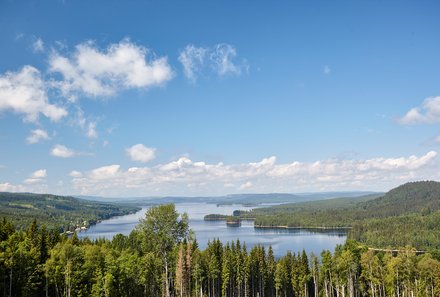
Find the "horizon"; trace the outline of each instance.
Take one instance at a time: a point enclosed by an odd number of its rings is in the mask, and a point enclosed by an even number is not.
[[[43,193],[27,192],[16,192],[0,191],[0,193],[25,194],[57,195],[69,197],[80,198],[84,197],[85,198],[89,197],[93,198],[114,199],[153,199],[176,198],[189,198],[187,199],[196,198],[220,198],[237,196],[268,195],[290,195],[294,196],[296,195],[300,196],[302,195],[309,196],[307,195],[338,194],[361,194],[365,195],[376,194],[383,194],[393,189],[388,189],[390,190],[384,192],[378,191],[369,191],[365,190],[361,191],[341,191],[307,192],[272,192],[250,193],[240,193],[208,196],[210,195],[190,196],[126,196],[107,196],[85,195],[66,195],[56,194],[48,192]],[[339,198],[349,197],[351,196],[343,196]],[[357,195],[352,197],[358,197]]]
[[[364,2],[284,1],[274,4],[257,1],[251,4],[234,2],[206,3],[197,1],[157,3],[153,2],[83,1],[58,0],[39,2],[19,0],[0,2],[0,37],[2,41],[0,70],[0,192],[29,192],[71,196],[134,197],[209,197],[242,194],[372,191],[384,192],[407,182],[423,180],[440,180],[440,88],[438,71],[440,67],[439,2],[427,1],[422,4],[411,1]]]

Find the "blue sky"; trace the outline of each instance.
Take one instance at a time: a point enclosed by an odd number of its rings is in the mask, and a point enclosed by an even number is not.
[[[22,191],[113,196],[215,195],[240,193],[366,190],[384,191],[407,181],[428,179],[439,180],[440,168],[437,158],[440,142],[440,18],[440,4],[435,1],[278,1],[270,4],[266,1],[66,1],[0,1],[0,181],[0,191]]]

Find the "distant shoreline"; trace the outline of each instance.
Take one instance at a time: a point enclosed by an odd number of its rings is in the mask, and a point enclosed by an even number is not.
[[[275,229],[294,230],[310,230],[329,231],[347,231],[351,229],[353,227],[325,227],[319,226],[315,227],[295,226],[272,226],[258,225],[254,225],[255,230],[256,229]]]

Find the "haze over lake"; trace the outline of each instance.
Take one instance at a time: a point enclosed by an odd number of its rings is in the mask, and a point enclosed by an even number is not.
[[[179,213],[187,212],[189,219],[190,228],[194,231],[200,248],[203,249],[207,246],[208,241],[218,238],[224,243],[239,240],[246,243],[248,249],[255,245],[259,244],[263,245],[267,248],[271,245],[274,251],[275,256],[282,256],[288,251],[296,252],[305,249],[308,254],[312,252],[319,255],[323,249],[334,250],[335,245],[344,243],[346,239],[346,235],[340,231],[336,231],[328,233],[316,233],[303,230],[261,229],[254,229],[253,222],[249,221],[243,221],[240,227],[227,227],[224,221],[204,221],[203,218],[206,214],[214,213],[230,215],[235,210],[249,210],[253,208],[240,205],[235,205],[217,206],[216,204],[200,203],[177,203],[176,208]],[[127,235],[135,228],[141,218],[143,218],[148,207],[144,207],[138,213],[112,218],[90,227],[89,231],[79,233],[79,237],[89,237],[90,239],[103,238],[111,239],[115,235],[119,233]]]

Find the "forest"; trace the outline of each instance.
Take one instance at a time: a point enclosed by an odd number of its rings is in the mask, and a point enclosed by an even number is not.
[[[348,237],[370,246],[381,248],[394,247],[402,247],[408,244],[418,249],[430,251],[434,253],[440,249],[440,183],[432,181],[420,181],[407,183],[389,191],[385,195],[378,197],[374,195],[370,195],[359,198],[345,198],[284,205],[267,208],[258,208],[249,213],[240,214],[242,218],[255,217],[255,226],[274,227],[282,226],[310,228],[322,227],[349,228]]]
[[[271,248],[266,249],[262,246],[255,246],[248,250],[245,243],[238,241],[225,243],[217,239],[209,243],[206,249],[200,251],[196,239],[188,227],[187,215],[177,213],[173,204],[151,207],[136,228],[127,236],[120,234],[109,240],[99,240],[79,239],[75,234],[69,238],[34,221],[25,229],[17,230],[9,219],[0,220],[0,296],[103,296],[108,297],[113,296],[218,297],[222,296],[235,297],[285,297],[289,296],[308,297],[412,296],[429,297],[440,296],[440,260],[435,254],[421,253],[408,246],[397,251],[373,250],[353,240],[349,240],[332,251],[324,251],[319,255],[308,255],[303,251],[288,254],[276,259]]]
[[[5,217],[12,221],[16,228],[24,228],[30,225],[34,219],[44,223],[47,228],[53,229],[57,228],[61,232],[74,229],[79,226],[88,226],[95,223],[99,220],[107,219],[111,217],[135,212],[141,209],[139,207],[108,203],[103,203],[75,198],[73,197],[46,194],[24,193],[14,193],[0,192],[0,218]]]

